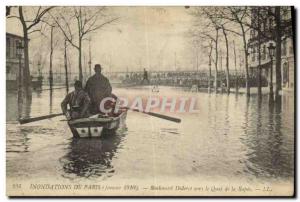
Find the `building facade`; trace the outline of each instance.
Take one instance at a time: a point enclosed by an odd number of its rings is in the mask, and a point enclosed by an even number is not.
[[[276,28],[275,17],[275,7],[253,7],[251,11],[251,23],[250,38],[248,42],[249,52],[249,59],[248,57],[249,64],[250,74],[256,74],[259,67],[259,65],[262,70],[262,76],[266,77],[269,83],[270,83],[271,58],[270,57],[268,47],[272,42],[275,47]],[[294,50],[292,22],[292,12],[291,7],[281,7],[281,12],[280,13],[282,29],[281,30],[281,72],[282,88],[285,89],[290,90],[294,89]],[[272,64],[273,72],[273,86],[276,82],[276,56],[274,55]],[[259,43],[260,45],[260,66],[259,63]]]
[[[24,59],[22,56],[21,61],[17,53],[17,47],[20,42],[23,44],[23,37],[14,34],[8,33],[6,33],[6,89],[10,90],[17,89],[18,87],[19,76],[20,70],[20,61],[22,67],[24,66]],[[22,73],[22,68],[21,69],[21,75]]]

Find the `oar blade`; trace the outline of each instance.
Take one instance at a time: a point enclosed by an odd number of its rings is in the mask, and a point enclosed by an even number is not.
[[[147,112],[146,114],[156,117],[160,118],[174,122],[179,123],[181,122],[181,119],[173,117],[172,117],[165,115],[155,113],[151,112]]]
[[[63,113],[58,113],[60,114],[54,114],[46,115],[38,117],[29,118],[19,119],[19,123],[22,124],[24,124],[38,121],[47,119],[52,118],[54,117],[63,115]]]

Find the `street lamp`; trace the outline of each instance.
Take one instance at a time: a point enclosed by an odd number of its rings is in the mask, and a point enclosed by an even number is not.
[[[271,60],[274,56],[275,54],[275,47],[272,42],[270,42],[268,47],[270,58],[271,56]]]
[[[91,61],[88,62],[89,68],[89,76],[91,76],[91,63],[92,65]]]
[[[270,42],[268,48],[270,59],[270,68],[271,66],[270,73],[270,98],[273,99],[273,58],[275,54],[275,47],[272,42]]]
[[[23,53],[24,46],[23,48],[22,42],[18,42],[16,49],[17,53],[18,58],[19,57],[22,57]]]
[[[38,73],[39,75],[37,76],[41,76],[41,62],[39,60],[37,64],[38,68]]]
[[[24,48],[21,42],[18,42],[17,45],[16,50],[16,54],[19,59],[19,71],[18,82],[19,90],[21,89],[22,85],[22,63],[21,59],[22,61],[23,52]]]
[[[208,89],[210,92],[211,82],[211,55],[209,58],[209,74],[208,85]]]

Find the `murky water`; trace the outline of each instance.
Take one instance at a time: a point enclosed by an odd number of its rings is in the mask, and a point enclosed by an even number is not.
[[[260,102],[255,95],[248,99],[243,95],[234,95],[183,92],[183,90],[166,87],[160,87],[160,92],[153,94],[157,96],[180,97],[184,96],[197,98],[197,107],[199,113],[184,113],[166,114],[181,118],[182,122],[180,124],[167,121],[135,112],[128,112],[126,123],[115,135],[104,139],[73,139],[70,131],[63,117],[58,117],[48,120],[21,125],[16,122],[17,116],[30,117],[60,112],[60,103],[65,95],[65,89],[54,90],[51,96],[50,91],[34,92],[26,98],[23,106],[18,106],[17,98],[15,93],[7,92],[7,178],[22,180],[51,178],[57,181],[80,182],[95,182],[109,181],[115,179],[158,179],[162,177],[168,179],[176,178],[215,179],[221,178],[229,181],[234,179],[252,182],[259,180],[280,180],[287,181],[293,178],[294,174],[294,102],[293,95],[286,95],[282,97],[282,104],[269,105],[267,96],[264,96]],[[114,92],[118,95],[135,96],[147,96],[151,94],[150,89],[127,89],[115,88]]]

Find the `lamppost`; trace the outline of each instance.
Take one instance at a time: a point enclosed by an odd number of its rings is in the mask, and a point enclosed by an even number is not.
[[[91,38],[89,38],[89,59],[88,63],[89,67],[89,76],[91,76],[91,63],[92,65],[91,58]]]
[[[22,62],[23,50],[24,48],[21,42],[18,42],[16,48],[16,56],[18,57],[19,61],[19,65],[18,82],[18,118],[20,119],[22,116],[22,106],[23,102],[22,87],[22,69]]]
[[[41,62],[39,60],[37,64],[38,68],[38,75],[40,78],[41,74]]]
[[[273,59],[275,52],[275,47],[272,42],[270,42],[268,48],[270,59],[270,67],[271,65],[270,72],[270,98],[273,99]]]
[[[208,89],[210,92],[211,84],[211,56],[209,59],[209,72],[208,85]]]
[[[88,63],[89,67],[89,76],[91,76],[91,64],[92,64],[90,60],[89,61]]]
[[[19,68],[18,83],[18,90],[21,91],[22,85],[22,63],[21,59],[22,61],[23,52],[24,48],[21,42],[18,42],[16,49],[17,56],[19,60]]]

